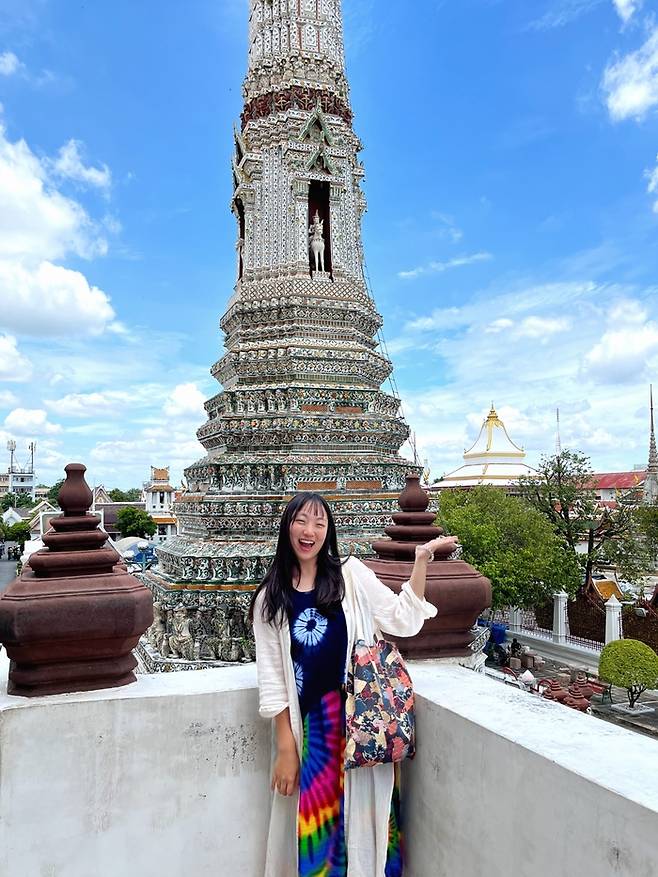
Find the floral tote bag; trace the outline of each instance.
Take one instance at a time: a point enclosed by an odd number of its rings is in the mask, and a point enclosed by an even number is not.
[[[395,762],[415,756],[415,728],[414,695],[411,679],[396,645],[374,634],[371,623],[365,618],[361,601],[354,599],[357,623],[357,634],[346,680],[346,732],[345,769]]]

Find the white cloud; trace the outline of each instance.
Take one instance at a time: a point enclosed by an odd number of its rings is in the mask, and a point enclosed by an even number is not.
[[[107,191],[111,185],[111,171],[105,163],[99,168],[84,165],[82,154],[85,146],[80,141],[72,139],[60,148],[57,158],[52,163],[52,168],[55,174],[63,178]]]
[[[102,290],[90,285],[85,276],[79,272],[46,262],[34,267],[26,267],[18,261],[0,260],[0,322],[5,327],[27,335],[44,336],[98,334],[114,326],[115,314],[108,297]]]
[[[654,25],[645,43],[637,50],[614,61],[606,67],[602,84],[609,113],[612,119],[616,121],[633,118],[639,121],[653,108],[658,106],[658,25]]]
[[[653,211],[658,214],[658,154],[656,157],[656,167],[648,170],[645,173],[648,180],[647,189],[648,193],[656,198],[653,204]]]
[[[0,390],[0,407],[6,408],[16,406],[18,402],[18,398],[11,391],[5,390]]]
[[[586,354],[584,360],[584,370],[595,382],[610,384],[645,381],[649,372],[658,365],[658,324],[649,320],[646,310],[636,301],[621,301],[613,307],[608,318],[608,327],[599,340]]]
[[[430,332],[436,330],[445,330],[456,329],[468,325],[470,319],[467,308],[453,307],[435,309],[430,316],[419,317],[407,322],[404,327],[404,332]],[[395,343],[396,339],[390,343]]]
[[[528,30],[541,31],[549,30],[563,27],[571,23],[601,4],[602,0],[561,0],[554,5],[551,3],[551,7],[544,15],[530,23],[527,28]]]
[[[24,140],[13,142],[7,139],[4,127],[0,124],[0,256],[34,260],[59,259],[70,253],[86,258],[92,258],[107,253],[107,243],[80,204],[74,200],[63,195],[53,187],[48,171],[48,160],[40,161]]]
[[[62,432],[62,427],[58,424],[53,424],[48,421],[46,411],[42,409],[34,409],[16,408],[7,415],[4,422],[4,428],[13,434],[23,436],[33,436],[52,435]]]
[[[64,147],[58,160],[39,159],[24,140],[13,142],[8,139],[4,127],[0,127],[0,326],[31,335],[97,334],[109,328],[119,329],[108,296],[101,290],[91,285],[83,274],[52,263],[71,254],[88,259],[106,253],[107,242],[81,205],[57,190],[53,183],[53,166],[61,162],[62,170],[75,171],[74,155]],[[80,165],[80,173],[100,174],[104,172]]]
[[[570,320],[566,318],[556,317],[543,317],[531,316],[524,319],[519,326],[517,331],[518,337],[539,338],[545,338],[546,336],[568,331],[571,326]]]
[[[437,223],[436,235],[440,238],[447,238],[454,243],[458,243],[463,237],[463,232],[456,224],[454,217],[448,214],[438,211],[432,211],[432,217]]]
[[[6,51],[0,54],[0,75],[7,76],[11,76],[20,70],[23,65],[15,54],[10,51]]]
[[[515,322],[507,318],[499,318],[487,326],[484,331],[488,334],[497,334],[512,328]]]
[[[594,468],[612,471],[647,460],[647,383],[658,370],[658,347],[654,347],[658,330],[658,290],[616,286],[587,279],[590,260],[575,259],[576,269],[561,263],[558,270],[582,279],[545,283],[502,282],[490,285],[457,307],[438,309],[425,316],[419,314],[400,331],[398,350],[394,355],[396,375],[409,425],[416,432],[420,459],[429,458],[433,478],[461,466],[463,449],[472,444],[493,399],[513,440],[526,449],[528,465],[535,465],[542,453],[552,453],[555,446],[555,408],[561,408],[563,446],[579,449],[591,456]],[[608,332],[625,331],[621,357],[607,352],[603,364],[585,360]],[[422,356],[424,377],[422,390],[417,388],[417,343],[425,345]]]
[[[172,484],[178,480],[183,469],[202,457],[206,453],[194,436],[194,428],[182,427],[173,429],[168,425],[144,429],[135,438],[98,442],[88,455],[96,477],[106,483],[134,483],[137,479],[136,472],[142,471],[142,481],[147,476],[151,465],[170,465]]]
[[[398,277],[405,280],[417,278],[424,275],[440,273],[453,268],[460,267],[483,261],[487,261],[493,258],[492,254],[485,252],[479,252],[474,254],[457,257],[444,262],[433,261],[427,264],[410,270],[398,272]]]
[[[32,375],[33,368],[31,362],[18,350],[16,339],[12,336],[0,334],[0,380],[6,381],[19,382],[29,381]]]
[[[198,418],[205,421],[206,415],[204,407],[205,397],[194,383],[186,383],[175,387],[164,404],[164,413],[167,417],[176,418]]]
[[[631,18],[643,5],[643,0],[613,0],[615,8],[623,22],[627,23]]]
[[[129,406],[133,397],[129,391],[115,391],[109,390],[82,394],[78,393],[70,394],[55,400],[43,400],[46,407],[55,412],[59,417],[86,418],[118,415]]]

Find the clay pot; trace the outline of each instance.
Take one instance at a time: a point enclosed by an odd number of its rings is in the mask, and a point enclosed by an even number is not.
[[[415,474],[406,475],[406,485],[398,499],[398,504],[403,512],[425,512],[429,505],[429,498],[426,492],[420,485],[420,476]]]
[[[579,683],[573,683],[569,689],[568,695],[564,701],[565,705],[573,709],[576,709],[583,712],[587,712],[589,708],[589,701],[583,696]]]
[[[590,700],[594,694],[594,690],[589,683],[589,682],[584,674],[580,674],[577,678],[577,682],[580,688],[581,695],[588,700]]]
[[[59,506],[66,517],[85,515],[93,501],[93,495],[83,476],[87,468],[83,464],[72,463],[65,466],[66,479],[60,489],[58,496]]]
[[[562,703],[569,696],[567,691],[555,680],[551,680],[547,689],[543,695],[544,698],[553,700],[557,702]]]

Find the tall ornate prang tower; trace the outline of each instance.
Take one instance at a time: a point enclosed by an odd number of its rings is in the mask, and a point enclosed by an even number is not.
[[[371,554],[370,543],[388,523],[408,473],[420,469],[398,455],[409,431],[399,414],[399,400],[381,389],[393,367],[377,345],[381,321],[364,280],[361,221],[366,205],[360,185],[365,172],[358,158],[362,146],[353,129],[345,68],[341,0],[250,0],[249,59],[240,129],[235,131],[232,208],[237,225],[237,283],[221,321],[226,351],[210,370],[223,389],[206,403],[208,421],[197,433],[208,454],[186,470],[188,489],[176,507],[180,534],[160,548],[158,574],[151,577],[152,588],[163,613],[158,634],[169,637],[175,605],[216,613],[212,619],[195,616],[208,644],[237,606],[245,608],[249,592],[265,572],[273,552],[281,511],[293,492],[306,489],[323,492],[334,507],[343,550]],[[186,637],[185,617],[179,608],[179,626]],[[197,656],[204,657],[204,647],[195,639]]]

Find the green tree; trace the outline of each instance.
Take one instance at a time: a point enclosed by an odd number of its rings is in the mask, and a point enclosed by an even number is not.
[[[157,525],[151,516],[145,511],[132,506],[128,506],[117,513],[117,524],[122,537],[134,536],[137,537],[145,537],[154,535],[157,529]]]
[[[8,510],[10,507],[15,509],[22,508],[32,508],[35,504],[30,495],[26,494],[6,493],[0,500],[0,508],[4,511]]]
[[[19,522],[6,528],[6,538],[8,542],[14,542],[18,544],[22,550],[26,541],[30,540],[30,531],[29,524],[25,522]]]
[[[583,570],[582,582],[583,588],[590,580],[594,568],[599,565],[613,565],[626,580],[635,583],[641,579],[649,564],[649,554],[645,540],[641,538],[636,515],[637,496],[634,490],[617,498],[617,509],[601,508],[592,487],[594,477],[588,457],[576,451],[564,450],[557,455],[541,457],[536,476],[520,478],[519,494],[544,516],[568,549],[576,556]]]
[[[135,502],[141,500],[141,490],[137,488],[132,488],[126,491],[116,488],[114,488],[108,492],[109,497],[115,502]]]
[[[482,486],[468,491],[442,491],[440,501],[440,508],[437,521],[448,532],[458,536],[463,548],[463,558],[490,579],[492,584],[492,610],[506,606],[531,607],[551,598],[553,593],[563,589],[572,594],[577,590],[580,578],[578,563],[570,552],[565,552],[561,541],[545,518],[535,509],[519,498],[509,496],[495,487]]]
[[[57,507],[59,506],[59,492],[63,484],[65,479],[60,479],[50,488],[47,497],[48,501],[53,505]]]
[[[633,708],[641,695],[645,690],[658,688],[658,655],[654,650],[644,643],[636,640],[625,639],[611,642],[606,645],[602,651],[599,664],[599,676],[606,681],[618,687],[626,689],[630,707]]]

